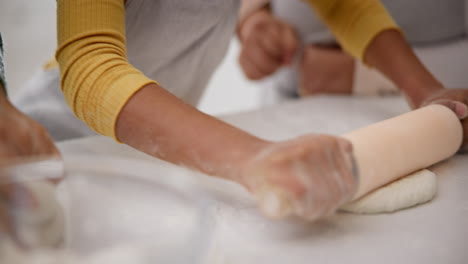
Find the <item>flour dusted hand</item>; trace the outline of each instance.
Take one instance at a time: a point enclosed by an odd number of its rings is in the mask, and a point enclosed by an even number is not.
[[[33,220],[32,215],[40,211],[36,194],[25,184],[21,183],[12,183],[9,175],[3,169],[24,158],[37,157],[51,157],[60,155],[53,142],[44,128],[39,124],[15,108],[2,93],[0,95],[0,234],[8,234],[13,238],[19,241],[18,233],[16,235],[13,229],[18,227],[16,222],[13,226],[13,208],[26,208],[23,210],[33,213],[26,219]],[[51,183],[42,183],[46,185]],[[18,217],[15,212],[15,216]]]
[[[3,95],[0,100],[0,165],[7,163],[11,160],[21,157],[34,156],[59,156],[59,153],[47,132],[41,125],[16,109]]]
[[[248,165],[242,175],[241,182],[249,191],[253,193],[261,210],[268,216],[275,218],[280,218],[290,215],[295,215],[311,221],[334,213],[340,206],[349,201],[357,190],[357,178],[354,174],[352,151],[352,145],[347,140],[333,136],[321,135],[307,135],[292,140],[278,143],[273,143],[262,150]]]

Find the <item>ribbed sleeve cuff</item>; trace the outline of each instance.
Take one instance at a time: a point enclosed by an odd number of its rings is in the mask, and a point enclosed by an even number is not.
[[[345,50],[353,56],[364,62],[364,56],[367,49],[374,39],[382,32],[390,29],[397,30],[401,32],[399,28],[392,19],[389,19],[389,17],[376,14],[366,14],[365,16],[359,19],[354,23],[353,27],[346,31],[346,34],[339,39],[342,44],[343,49]],[[344,41],[347,39],[352,39],[352,41]]]
[[[343,49],[358,59],[363,60],[366,51],[369,45],[374,39],[379,34],[384,30],[393,29],[400,31],[398,27],[383,5],[377,0],[306,0],[316,11],[318,15],[326,23],[340,43]]]
[[[133,95],[146,85],[151,84],[157,84],[156,82],[141,74],[130,74],[123,76],[113,84],[119,89],[114,89],[103,97],[103,103],[96,109],[97,113],[97,122],[91,122],[96,124],[92,126],[94,127],[98,133],[114,138],[116,141],[120,142],[116,135],[116,126],[120,112]]]

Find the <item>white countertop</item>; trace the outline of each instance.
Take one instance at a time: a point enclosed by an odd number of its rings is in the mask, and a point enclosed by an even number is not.
[[[196,173],[152,158],[103,137],[91,137],[58,144],[67,164],[67,177],[61,188],[61,195],[66,197],[69,222],[69,247],[81,253],[93,253],[119,244],[144,245],[151,248],[152,256],[159,250],[174,263],[214,263],[419,263],[468,263],[468,155],[459,155],[431,168],[438,176],[438,195],[431,203],[391,214],[375,215],[357,215],[342,213],[315,223],[307,223],[294,219],[282,221],[272,221],[265,218],[259,213],[247,192],[235,184]],[[261,137],[272,140],[282,140],[310,132],[319,133],[340,134],[408,111],[406,104],[400,98],[366,98],[319,97],[284,104],[271,108],[221,117],[226,121]]]

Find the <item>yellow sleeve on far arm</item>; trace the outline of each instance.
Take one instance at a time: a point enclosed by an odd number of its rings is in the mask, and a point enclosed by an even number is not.
[[[368,46],[377,35],[381,32],[388,29],[395,29],[400,30],[385,8],[378,0],[305,0],[314,8],[318,15],[328,26],[331,30],[344,49],[352,55],[363,60],[365,52]]]
[[[78,117],[99,133],[115,138],[115,126],[119,113],[131,96],[141,88],[146,85],[154,82],[128,63],[126,58],[125,29],[125,15],[124,0],[57,0],[58,46],[56,57],[60,65],[61,77],[61,86],[68,103]]]

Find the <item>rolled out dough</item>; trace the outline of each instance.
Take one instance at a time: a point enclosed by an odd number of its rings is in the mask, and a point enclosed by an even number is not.
[[[353,213],[364,214],[370,214],[389,213],[415,206],[419,204],[425,203],[433,199],[436,193],[436,175],[428,170],[424,169],[397,180],[374,191],[366,195],[359,199],[345,205],[340,210]]]

